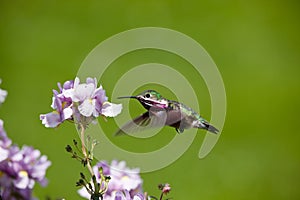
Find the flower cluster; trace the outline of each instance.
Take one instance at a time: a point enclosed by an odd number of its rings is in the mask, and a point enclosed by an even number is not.
[[[120,113],[122,109],[122,104],[114,104],[109,102],[104,89],[101,86],[97,88],[97,78],[87,78],[85,83],[80,83],[79,77],[75,77],[75,81],[66,81],[62,86],[59,82],[58,85],[59,91],[53,89],[52,107],[54,111],[50,113],[40,115],[41,122],[47,127],[54,128],[66,120],[70,120],[83,125],[86,126],[91,122],[97,117],[101,115],[108,117],[114,117]]]
[[[46,181],[45,174],[47,169],[51,164],[51,162],[47,160],[47,156],[41,155],[40,151],[28,146],[24,146],[20,149],[17,145],[12,145],[12,141],[8,138],[6,133],[3,127],[3,122],[4,121],[0,120],[0,182],[1,190],[0,194],[3,199],[7,199],[11,200],[18,199],[32,199],[32,190],[36,182],[40,183],[44,187],[47,183],[47,179]]]
[[[142,184],[143,182],[139,174],[139,169],[131,169],[126,166],[126,161],[119,161],[113,160],[110,165],[105,161],[101,161],[96,164],[93,168],[93,170],[97,180],[101,179],[101,173],[98,172],[101,167],[104,175],[109,175],[111,179],[108,184],[108,188],[103,197],[104,200],[132,200],[130,199],[139,200],[143,200],[144,198],[142,191]],[[90,195],[84,187],[77,192],[83,197],[89,200]]]

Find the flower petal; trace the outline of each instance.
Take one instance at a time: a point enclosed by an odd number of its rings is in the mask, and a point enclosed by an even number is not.
[[[43,124],[48,128],[52,128],[56,127],[62,122],[60,117],[59,113],[58,113],[54,111],[53,112],[45,114],[41,114],[40,116],[40,120],[42,120],[42,124]]]
[[[76,87],[74,91],[74,95],[73,100],[75,102],[83,101],[86,100],[86,99],[91,97],[95,89],[95,88],[94,84],[90,83],[91,84],[81,84]]]
[[[6,159],[7,159],[9,154],[9,150],[5,149],[0,146],[0,162],[1,162]]]
[[[14,181],[14,185],[18,188],[21,189],[25,189],[29,184],[30,180],[28,176],[28,173],[26,171],[20,170],[22,171],[19,171],[18,175],[18,179]]]
[[[73,111],[71,107],[68,107],[64,109],[63,110],[64,121],[66,119],[70,119],[72,117],[73,113]]]
[[[74,89],[76,87],[80,84],[80,79],[77,77],[76,76],[74,83],[74,87],[73,85]]]
[[[87,99],[83,101],[78,107],[78,109],[81,115],[82,114],[83,116],[90,117],[92,115],[93,111],[95,108],[95,100]]]
[[[105,102],[104,106],[105,105],[106,105],[105,108],[102,109],[102,113],[101,114],[108,117],[114,117],[121,113],[122,108],[122,104],[114,104],[109,102]]]
[[[64,97],[73,99],[74,97],[74,89],[72,88],[64,90],[63,90],[61,94],[64,96]]]
[[[6,97],[8,93],[7,91],[0,89],[0,104],[2,104],[5,100]]]

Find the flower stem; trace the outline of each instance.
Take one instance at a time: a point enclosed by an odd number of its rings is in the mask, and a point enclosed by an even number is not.
[[[162,191],[160,198],[160,200],[162,200],[164,193]]]
[[[94,175],[94,173],[90,164],[90,163],[87,153],[85,145],[85,134],[84,136],[85,129],[83,125],[81,124],[80,123],[81,129],[81,136],[80,134],[81,138],[82,148],[82,152],[87,162],[87,165],[88,169],[92,176]]]

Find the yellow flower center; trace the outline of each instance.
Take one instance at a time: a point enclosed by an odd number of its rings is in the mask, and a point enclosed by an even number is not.
[[[23,170],[22,169],[19,173],[19,175],[23,177],[27,177],[28,175],[27,171]]]
[[[128,180],[130,178],[128,176],[124,176],[123,175],[122,180]]]
[[[65,106],[67,102],[62,102],[62,108],[65,108]]]
[[[108,104],[110,103],[107,101],[103,103],[103,105]]]

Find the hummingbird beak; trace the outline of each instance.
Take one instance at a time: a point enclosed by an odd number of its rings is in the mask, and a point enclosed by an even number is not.
[[[129,98],[137,99],[137,97],[135,96],[124,96],[122,97],[118,97],[118,99]]]

